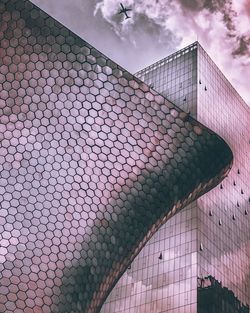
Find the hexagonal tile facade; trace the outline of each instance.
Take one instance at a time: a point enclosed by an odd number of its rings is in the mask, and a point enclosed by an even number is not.
[[[97,313],[113,286],[143,246],[161,225],[177,211],[216,185],[227,175],[232,163],[232,152],[223,140],[82,40],[52,18],[26,0],[0,0],[0,38],[1,42],[0,85],[0,127],[1,131],[0,158],[0,311],[8,313]]]

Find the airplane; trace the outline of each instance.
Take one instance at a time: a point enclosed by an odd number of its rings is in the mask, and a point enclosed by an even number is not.
[[[126,19],[128,19],[132,17],[128,16],[127,12],[132,10],[133,9],[125,8],[122,3],[120,3],[121,9],[119,13],[117,14],[123,14],[124,13],[126,17]]]

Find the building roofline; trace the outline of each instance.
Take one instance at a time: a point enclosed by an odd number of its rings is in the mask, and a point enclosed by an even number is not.
[[[202,49],[206,54],[211,61],[215,64],[218,71],[224,78],[228,83],[229,85],[235,92],[239,97],[243,105],[243,103],[244,103],[243,107],[249,112],[249,107],[245,100],[243,99],[236,89],[224,74],[219,67],[210,56],[203,47],[197,40],[189,45],[175,52],[164,58],[163,58],[156,62],[138,71],[133,75],[136,76],[140,79],[140,75],[142,74],[146,74],[150,71],[154,70],[166,63],[170,62],[179,57],[182,56],[188,52],[197,49]]]
[[[134,74],[135,76],[145,71],[155,69],[160,66],[164,63],[167,63],[187,53],[188,52],[193,50],[197,48],[200,42],[196,41],[191,44],[173,53],[168,56],[163,58],[156,62],[138,71]]]

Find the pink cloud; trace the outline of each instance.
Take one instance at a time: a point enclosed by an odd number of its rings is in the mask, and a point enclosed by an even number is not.
[[[122,23],[117,18],[116,12],[117,8],[117,2],[113,0],[103,0],[98,3],[98,8],[102,13],[104,18],[112,25],[115,32],[136,45],[138,39],[136,29],[143,27],[147,32],[147,24],[143,25],[144,22],[151,23],[158,28],[159,37],[172,37],[176,44],[176,50],[182,48],[196,40],[200,42],[208,53],[226,76],[246,101],[250,104],[249,87],[245,79],[250,73],[250,42],[249,21],[250,1],[228,1],[220,0],[214,1],[202,0],[180,1],[147,0],[141,1],[129,0],[123,3],[127,6],[133,8],[133,19]],[[165,40],[161,48],[162,50],[166,44]],[[146,17],[143,22],[142,16]]]

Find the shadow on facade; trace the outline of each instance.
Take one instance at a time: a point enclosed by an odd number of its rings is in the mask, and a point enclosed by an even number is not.
[[[221,283],[212,276],[205,277],[198,277],[198,313],[249,313],[249,305],[243,305],[235,295],[232,291],[225,287],[223,287]]]

